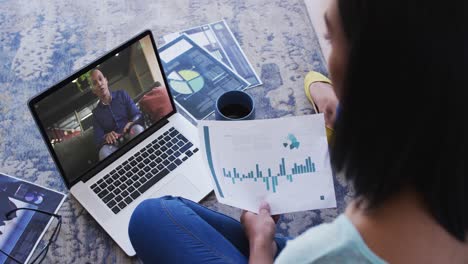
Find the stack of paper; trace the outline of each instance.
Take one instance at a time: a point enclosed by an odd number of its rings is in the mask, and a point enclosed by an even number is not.
[[[36,210],[52,213],[57,213],[65,198],[65,194],[25,181],[15,177],[0,173],[0,249],[5,252],[0,254],[0,263],[15,263],[4,254],[9,254],[23,263],[27,263],[48,227],[52,221],[52,217],[32,210]],[[10,214],[10,218],[6,218],[6,213],[19,208],[27,208],[31,210],[22,209]]]
[[[166,44],[159,49],[160,55],[167,80],[176,103],[180,106],[195,120],[201,120],[213,113],[216,100],[222,93],[232,90],[243,90],[250,87],[254,87],[262,84],[260,79],[247,59],[239,44],[224,20],[217,22],[197,27],[164,36],[162,40]]]

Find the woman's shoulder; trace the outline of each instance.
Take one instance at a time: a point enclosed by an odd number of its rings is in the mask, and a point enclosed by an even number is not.
[[[379,258],[367,247],[356,229],[345,215],[340,215],[336,220],[330,223],[322,224],[308,230],[295,239],[288,242],[285,248],[280,254],[275,263],[358,263],[386,263]]]

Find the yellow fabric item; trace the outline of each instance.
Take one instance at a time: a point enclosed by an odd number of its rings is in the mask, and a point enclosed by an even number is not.
[[[316,113],[319,113],[318,109],[316,105],[311,96],[309,86],[313,83],[318,82],[322,82],[330,84],[332,84],[332,82],[325,76],[318,72],[312,71],[310,71],[306,76],[304,80],[304,88],[306,96],[313,107]],[[329,143],[333,135],[333,129],[327,126],[326,125],[326,129],[327,139]]]

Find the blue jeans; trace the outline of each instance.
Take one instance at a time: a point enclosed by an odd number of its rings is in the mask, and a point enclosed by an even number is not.
[[[249,255],[249,243],[240,222],[230,217],[214,211],[184,198],[166,196],[160,198],[145,200],[135,209],[131,218],[128,230],[131,242],[139,258],[145,263],[247,263]],[[286,238],[275,237],[278,248],[277,256],[286,244]]]

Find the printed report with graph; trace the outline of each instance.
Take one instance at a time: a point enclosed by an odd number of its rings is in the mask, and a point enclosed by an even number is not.
[[[201,121],[198,126],[200,139],[207,172],[211,178],[215,192],[219,202],[250,211],[257,212],[261,202],[266,201],[271,205],[271,214],[277,214],[316,209],[336,207],[336,200],[323,115],[312,115],[265,120],[227,122],[223,121]]]

